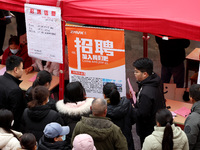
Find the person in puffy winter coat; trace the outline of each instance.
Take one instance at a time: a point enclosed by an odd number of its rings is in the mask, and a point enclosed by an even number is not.
[[[120,94],[117,89],[117,86],[113,83],[106,83],[103,88],[103,92],[104,96],[107,100],[108,105],[107,108],[107,117],[111,118],[111,121],[118,126],[119,126],[127,140],[129,150],[134,150],[134,144],[131,129],[132,131],[132,126],[135,122],[133,116],[133,108],[129,100],[124,97],[120,98]]]
[[[156,114],[156,121],[157,125],[154,128],[154,130],[152,134],[146,137],[144,142],[143,145],[142,150],[189,150],[189,146],[187,137],[180,127],[174,125],[173,123],[173,119],[172,115],[170,111],[166,109],[160,109]]]
[[[77,122],[80,121],[82,116],[89,116],[91,113],[90,107],[93,100],[93,98],[85,98],[85,90],[81,83],[77,81],[75,82],[71,82],[66,86],[64,94],[64,99],[57,102],[56,105],[57,110],[61,116],[64,122],[64,125],[68,125],[70,128],[70,132],[68,136],[70,139],[68,140],[72,140],[71,139],[72,134]]]
[[[33,100],[28,103],[28,108],[25,109],[22,117],[21,124],[21,130],[23,133],[27,133],[29,132],[34,134],[36,138],[37,142],[42,137],[44,128],[47,124],[53,122],[57,122],[61,124],[62,126],[63,122],[63,121],[59,114],[55,111],[50,109],[49,105],[46,105],[48,101],[49,95],[49,91],[46,87],[42,86],[36,86],[33,90],[32,92]]]
[[[22,133],[12,130],[11,129],[13,125],[14,121],[14,119],[13,115],[11,111],[6,109],[0,109],[0,149],[3,150],[18,150],[16,149],[21,148],[20,144],[19,139],[22,135]]]

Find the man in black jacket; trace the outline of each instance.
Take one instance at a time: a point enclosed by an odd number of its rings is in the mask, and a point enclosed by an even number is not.
[[[147,58],[140,58],[133,63],[134,69],[134,74],[138,84],[139,90],[137,94],[137,101],[135,105],[134,114],[134,115],[136,122],[136,129],[137,133],[140,138],[141,142],[141,146],[142,145],[146,136],[150,135],[153,131],[156,124],[155,115],[158,110],[165,107],[165,101],[162,88],[162,84],[159,76],[153,72],[153,61]]]
[[[19,130],[19,123],[24,109],[26,105],[25,104],[24,98],[23,96],[23,92],[19,86],[19,84],[22,82],[18,79],[22,77],[23,71],[23,59],[20,57],[13,55],[14,56],[10,56],[6,61],[6,71],[3,76],[0,76],[0,108],[4,108],[12,111],[14,115],[14,124],[13,128],[16,130]]]

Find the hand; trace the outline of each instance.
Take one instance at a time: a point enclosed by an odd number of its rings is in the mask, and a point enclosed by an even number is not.
[[[25,69],[25,73],[27,74],[33,71],[34,70],[33,66],[31,66]]]
[[[132,104],[132,107],[135,108],[134,104]]]
[[[133,96],[131,90],[129,88],[129,94],[132,99]]]

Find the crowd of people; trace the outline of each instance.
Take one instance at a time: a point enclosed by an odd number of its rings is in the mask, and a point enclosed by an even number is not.
[[[133,105],[130,100],[125,97],[121,97],[116,85],[113,83],[106,83],[103,88],[102,98],[87,98],[84,86],[78,81],[68,83],[65,88],[64,95],[64,99],[57,101],[53,99],[50,93],[49,88],[52,78],[52,74],[44,70],[39,71],[33,84],[25,93],[20,89],[19,84],[21,83],[20,78],[22,76],[24,63],[22,58],[16,55],[12,55],[7,58],[5,63],[6,67],[6,72],[0,78],[0,149],[4,150],[9,149],[18,150],[22,149],[35,150],[47,150],[51,149],[70,150],[97,150],[135,150],[132,131],[132,125],[136,124],[136,130],[141,142],[141,149],[146,150],[156,149],[171,150],[175,149],[190,150],[200,148],[199,131],[198,126],[200,125],[199,116],[200,85],[196,84],[192,85],[189,92],[191,100],[194,104],[191,110],[192,112],[185,121],[185,127],[184,132],[180,127],[173,125],[173,118],[171,112],[166,108],[161,79],[157,74],[153,72],[153,61],[147,58],[141,58],[136,60],[133,64],[134,70],[134,74],[138,84],[138,91],[136,95],[137,103]]]
[[[194,103],[191,109],[191,114],[186,118],[184,131],[179,127],[173,124],[173,118],[171,112],[166,107],[163,89],[163,83],[169,83],[172,75],[178,88],[182,88],[184,84],[184,68],[185,50],[189,45],[191,41],[184,39],[167,39],[155,36],[159,48],[162,67],[161,74],[161,79],[153,70],[153,61],[147,58],[142,58],[138,59],[133,63],[134,73],[138,86],[138,91],[135,96],[137,100],[135,104],[130,103],[132,100],[125,97],[121,97],[116,85],[113,83],[106,83],[103,88],[102,98],[87,98],[84,86],[78,81],[68,83],[68,65],[66,65],[65,72],[65,77],[66,83],[64,94],[64,99],[57,101],[49,90],[52,79],[52,75],[59,76],[59,65],[58,63],[37,59],[32,59],[28,54],[26,43],[20,43],[19,36],[24,35],[26,31],[18,26],[18,36],[11,36],[8,42],[9,47],[3,51],[2,49],[4,40],[6,25],[10,23],[10,19],[4,17],[8,15],[8,11],[0,10],[1,41],[0,48],[0,55],[2,55],[1,64],[6,65],[6,72],[0,78],[0,149],[5,150],[9,149],[14,150],[47,150],[51,149],[68,150],[133,150],[135,149],[132,131],[132,125],[136,124],[136,132],[139,137],[142,150],[171,150],[176,149],[189,150],[195,150],[200,149],[200,141],[199,130],[200,122],[199,118],[200,85],[196,84],[192,85],[189,92],[191,102]],[[34,70],[38,72],[37,76],[31,87],[24,93],[19,87],[20,81],[23,71],[24,68],[26,75]],[[20,22],[20,18],[25,16],[21,13],[15,13],[17,22]],[[170,52],[176,52],[172,57]],[[172,61],[168,61],[170,56]]]

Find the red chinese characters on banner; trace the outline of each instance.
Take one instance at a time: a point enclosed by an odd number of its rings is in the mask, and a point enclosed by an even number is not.
[[[42,15],[42,13],[46,16],[52,15],[50,16],[56,16],[56,11],[42,10],[38,9],[30,8],[30,12],[31,14],[35,14]]]
[[[124,65],[125,59],[124,41],[120,39],[125,35],[123,35],[123,31],[117,30],[118,31],[98,29],[84,28],[70,27],[66,27],[67,36],[71,39],[69,40],[68,41],[68,50],[69,62],[69,66],[76,69],[89,70],[94,70],[107,69]]]
[[[51,11],[51,16],[56,16],[56,11]]]
[[[34,9],[32,8],[30,8],[30,13],[33,14],[34,14]]]
[[[41,16],[41,10],[37,9],[37,14],[40,14]]]

